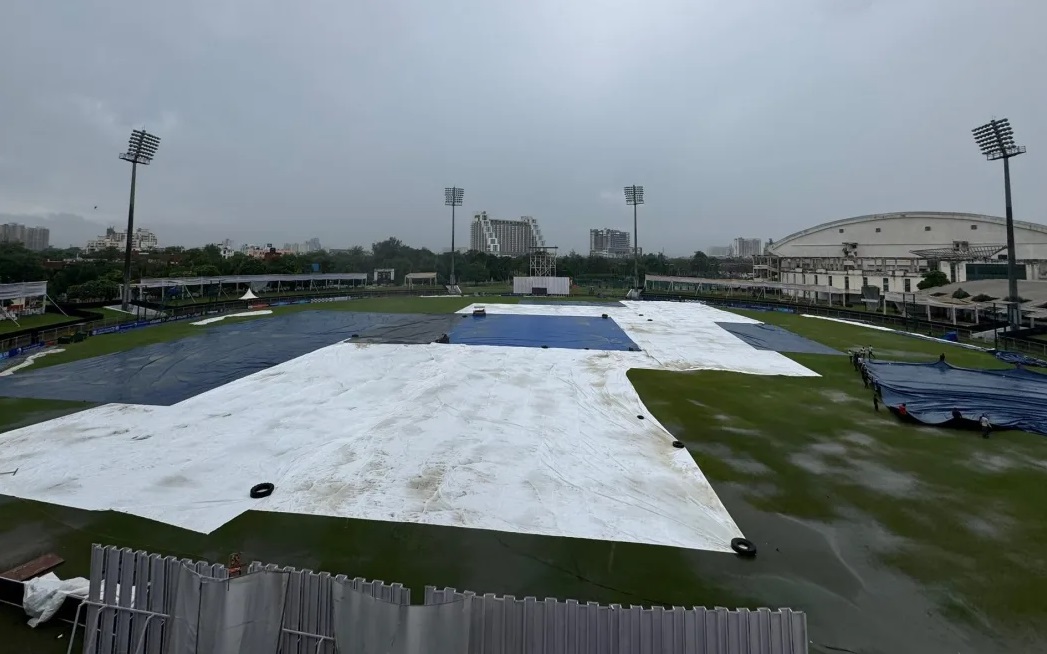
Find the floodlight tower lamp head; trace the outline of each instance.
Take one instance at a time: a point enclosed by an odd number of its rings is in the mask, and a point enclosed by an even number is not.
[[[133,130],[129,139],[127,152],[120,154],[119,158],[126,161],[138,164],[148,165],[155,156],[159,146],[160,138],[143,130]]]
[[[993,120],[986,124],[973,129],[972,133],[977,144],[983,155],[989,160],[995,160],[1009,158],[1026,152],[1026,147],[1015,145],[1013,128],[1009,125],[1009,120],[1005,118],[998,120]]]
[[[447,187],[445,190],[445,206],[462,206],[462,203],[464,195],[464,189],[457,187]]]
[[[641,185],[625,186],[624,189],[625,197],[628,205],[637,205],[644,204],[644,187]]]

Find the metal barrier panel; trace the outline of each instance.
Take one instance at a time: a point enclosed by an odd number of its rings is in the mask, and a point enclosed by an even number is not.
[[[430,605],[463,600],[470,604],[470,654],[736,654],[806,654],[807,644],[806,614],[789,610],[705,608],[620,606],[545,598],[486,595],[426,586],[423,604]],[[163,654],[165,622],[176,602],[178,570],[185,565],[202,575],[227,580],[226,566],[96,545],[92,546],[89,594],[79,608],[87,607],[83,654]],[[335,654],[332,584],[337,581],[377,599],[399,605],[410,605],[410,590],[400,584],[354,578],[253,562],[247,568],[247,573],[269,570],[289,575],[282,627],[281,654]],[[67,651],[72,651],[76,625]]]
[[[772,611],[763,607],[757,610],[716,608],[653,607],[583,604],[573,600],[562,602],[554,598],[539,600],[533,597],[518,599],[512,596],[478,595],[449,588],[439,589],[430,586],[425,588],[425,605],[465,599],[471,602],[470,654],[622,654],[630,653],[729,654],[744,652],[748,654],[802,654],[807,652],[806,615],[786,609]]]

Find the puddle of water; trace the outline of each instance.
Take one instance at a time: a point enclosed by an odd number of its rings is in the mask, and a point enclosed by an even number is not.
[[[842,391],[834,390],[823,390],[821,394],[830,401],[835,403],[858,402],[863,402],[863,400]]]
[[[789,461],[794,465],[814,474],[820,475],[829,473],[830,469],[821,457],[801,452],[789,455]]]
[[[919,485],[915,477],[891,469],[874,462],[862,459],[852,459],[851,464],[854,469],[848,473],[848,478],[859,483],[865,487],[878,492],[897,497],[903,497],[912,494]]]
[[[848,451],[847,446],[840,443],[828,441],[823,441],[811,445],[806,449],[819,455],[845,455]]]
[[[1002,472],[1010,469],[1016,466],[1017,462],[1010,458],[1001,455],[993,454],[983,454],[970,458],[969,463],[972,467],[983,471],[994,472]]]
[[[717,443],[701,443],[692,445],[701,455],[715,458],[727,464],[735,470],[756,476],[770,475],[772,470],[760,462],[750,457],[736,453],[728,446]]]
[[[841,439],[849,443],[863,447],[871,447],[879,444],[877,440],[863,433],[854,431],[848,431],[841,434]]]

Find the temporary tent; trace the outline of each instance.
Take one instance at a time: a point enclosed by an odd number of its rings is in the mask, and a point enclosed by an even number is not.
[[[253,290],[248,289],[246,293],[239,299],[243,300],[247,300],[258,299],[258,296],[254,294]]]

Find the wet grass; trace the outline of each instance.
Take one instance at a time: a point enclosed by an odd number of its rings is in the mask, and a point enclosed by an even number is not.
[[[822,355],[789,355],[823,377],[808,379],[752,376],[726,372],[674,373],[634,370],[629,375],[654,414],[684,442],[714,486],[729,483],[749,488],[744,500],[762,511],[823,523],[847,522],[856,512],[881,526],[897,539],[894,546],[876,554],[881,562],[919,582],[945,615],[981,630],[999,634],[1014,628],[1047,636],[1047,599],[1042,590],[1047,572],[1047,532],[1041,490],[1047,480],[1047,441],[1040,435],[1004,431],[985,441],[976,433],[902,424],[885,411],[874,413],[870,396],[846,358]],[[943,350],[954,366],[1001,367],[1001,362],[983,353],[899,335],[786,314],[752,313],[753,317],[771,322],[839,349],[871,345],[876,352],[893,359],[934,361]]]

